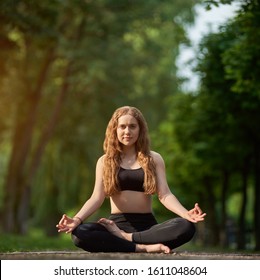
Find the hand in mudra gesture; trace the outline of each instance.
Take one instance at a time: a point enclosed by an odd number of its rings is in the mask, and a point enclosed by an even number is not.
[[[73,229],[74,229],[82,222],[80,218],[76,217],[71,218],[65,214],[64,214],[59,222],[56,226],[58,228],[58,232],[64,232],[69,233],[73,231]]]
[[[185,217],[183,217],[190,221],[196,223],[204,220],[204,218],[206,215],[207,214],[203,212],[199,206],[196,202],[194,208],[190,210],[187,212],[187,216]]]

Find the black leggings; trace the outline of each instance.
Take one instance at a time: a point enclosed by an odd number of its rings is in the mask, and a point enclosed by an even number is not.
[[[135,252],[136,244],[154,244],[161,243],[167,246],[171,249],[178,247],[191,240],[195,232],[195,228],[194,224],[183,218],[177,218],[171,219],[162,223],[158,224],[152,213],[144,214],[126,213],[124,214],[111,214],[109,219],[114,221],[119,228],[129,233],[133,233],[132,242],[126,240],[118,237],[109,232],[103,225],[93,222],[82,224],[73,230],[72,235],[72,240],[76,246],[90,252]]]

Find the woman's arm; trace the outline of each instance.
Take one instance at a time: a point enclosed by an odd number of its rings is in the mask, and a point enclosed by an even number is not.
[[[100,208],[104,201],[105,197],[103,182],[103,157],[102,157],[97,161],[96,170],[96,176],[94,188],[93,192],[91,196],[85,203],[79,211],[75,216],[81,219],[82,221],[86,219],[93,214],[96,210]]]
[[[59,232],[64,232],[68,233],[72,231],[73,229],[90,216],[98,209],[100,208],[104,201],[105,197],[103,182],[102,177],[103,179],[103,157],[102,157],[97,161],[96,170],[96,176],[94,188],[93,192],[91,196],[73,218],[71,218],[64,214],[59,222],[57,226]]]
[[[168,209],[174,213],[192,222],[196,223],[196,222],[204,220],[204,217],[206,214],[202,212],[197,203],[195,204],[194,208],[188,211],[179,201],[169,188],[166,177],[165,166],[164,161],[160,154],[153,152],[152,151],[152,155],[156,165],[157,185],[157,191],[158,197],[161,203]]]

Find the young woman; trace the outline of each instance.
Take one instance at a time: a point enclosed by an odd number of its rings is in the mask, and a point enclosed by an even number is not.
[[[164,162],[160,154],[150,150],[150,146],[147,125],[142,113],[135,107],[124,106],[116,110],[108,124],[104,142],[104,155],[97,160],[95,186],[91,196],[73,218],[63,215],[57,226],[59,232],[71,233],[75,245],[89,252],[158,252],[169,253],[175,248],[191,240],[195,232],[194,223],[204,220],[204,215],[197,202],[192,210],[186,210],[170,190],[167,183]],[[152,197],[156,193],[161,203],[168,209],[179,216],[162,223],[157,223],[152,211]],[[82,223],[101,207],[105,197],[109,197],[111,206],[111,214],[109,219],[103,218],[96,222]]]

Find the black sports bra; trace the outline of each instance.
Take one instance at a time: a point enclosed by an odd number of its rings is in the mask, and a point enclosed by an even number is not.
[[[144,178],[144,172],[142,168],[141,167],[137,169],[125,169],[121,167],[120,168],[118,174],[118,180],[120,191],[129,190],[131,191],[144,192],[144,186],[143,188]]]

